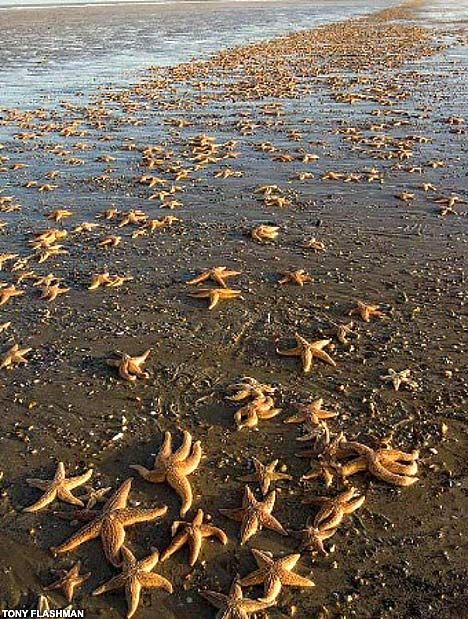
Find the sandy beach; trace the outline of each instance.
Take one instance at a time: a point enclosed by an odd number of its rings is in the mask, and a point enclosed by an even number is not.
[[[218,612],[201,593],[211,591],[227,594],[236,577],[244,578],[257,568],[252,548],[275,556],[302,555],[293,571],[316,584],[312,587],[284,586],[276,599],[251,618],[459,619],[466,613],[466,558],[463,553],[466,505],[466,322],[464,317],[467,195],[466,184],[466,32],[461,22],[433,23],[427,18],[430,3],[412,1],[365,16],[218,51],[209,56],[163,67],[154,65],[131,80],[26,107],[0,108],[0,381],[3,411],[0,438],[0,609],[32,609],[41,602],[56,610],[69,604],[59,589],[45,589],[80,559],[82,572],[92,574],[76,591],[71,607],[86,610],[86,618],[127,616],[124,589],[92,596],[92,592],[120,571],[106,559],[99,540],[88,541],[70,552],[51,553],[99,514],[105,499],[131,476],[130,508],[169,507],[164,516],[127,527],[125,545],[139,559],[169,548],[173,521],[191,521],[202,508],[206,522],[227,534],[227,543],[207,538],[193,567],[186,546],[156,565],[155,572],[172,583],[173,592],[143,590],[135,618],[210,619]],[[188,478],[193,492],[191,508],[181,517],[181,498],[168,483],[148,483],[131,465],[151,467],[168,431],[179,448],[185,430],[201,444],[202,460]],[[277,471],[290,478],[270,482],[276,494],[272,513],[286,534],[265,527],[241,545],[241,524],[220,511],[240,509],[247,484],[259,502],[265,500],[258,482],[240,480],[255,473],[253,457],[266,465],[278,459]],[[304,529],[322,524],[310,499],[335,496],[353,487],[365,501],[339,521],[321,552],[304,544]],[[51,480],[60,461],[71,478],[93,468],[92,480],[71,491],[85,506],[55,500],[34,513],[22,511],[42,496],[26,479]],[[379,454],[399,449],[413,459],[378,476],[355,443]],[[333,416],[312,426],[284,422],[320,398]],[[308,342],[326,342],[308,370],[304,348],[295,357],[278,354],[301,345],[296,333]],[[230,400],[241,377],[250,377],[264,386],[240,401]],[[221,265],[238,274],[221,281],[189,282]],[[245,597],[259,601],[265,593],[263,585],[243,587]],[[238,427],[240,419],[254,410],[252,427]],[[98,488],[109,488],[95,505],[88,502]],[[136,369],[128,360],[150,350]]]

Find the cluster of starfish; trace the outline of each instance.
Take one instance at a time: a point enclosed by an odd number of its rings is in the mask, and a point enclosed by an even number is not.
[[[239,381],[228,386],[229,391],[235,391],[234,395],[226,397],[229,399],[238,402],[244,400],[249,401],[234,413],[234,420],[238,429],[256,427],[260,420],[265,420],[273,418],[281,412],[281,409],[275,408],[275,404],[271,394],[274,394],[274,388],[269,385],[259,383],[256,379],[249,377],[243,377]]]

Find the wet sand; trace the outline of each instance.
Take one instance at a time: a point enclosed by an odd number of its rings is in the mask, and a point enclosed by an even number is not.
[[[189,430],[203,448],[202,464],[190,478],[195,496],[191,515],[200,507],[230,536],[227,546],[206,542],[196,568],[189,568],[185,548],[155,569],[174,584],[174,594],[144,593],[136,617],[175,619],[214,617],[216,611],[197,594],[200,588],[226,592],[235,576],[250,573],[255,566],[249,547],[272,551],[276,555],[296,552],[298,540],[265,530],[240,547],[238,524],[220,515],[218,509],[239,507],[245,484],[237,479],[252,471],[252,456],[266,463],[277,457],[294,481],[278,483],[274,514],[288,530],[300,530],[316,512],[302,501],[306,496],[332,496],[344,487],[338,478],[328,490],[321,481],[300,481],[310,462],[298,457],[300,428],[282,423],[298,403],[319,397],[339,415],[328,422],[331,431],[374,447],[387,440],[395,448],[420,451],[418,483],[399,489],[362,473],[349,480],[367,497],[364,506],[342,524],[327,546],[335,548],[328,557],[304,555],[296,570],[316,583],[314,589],[283,589],[276,605],[258,617],[295,617],[454,618],[463,616],[466,562],[462,552],[462,520],[466,488],[466,446],[463,320],[466,203],[456,202],[452,212],[434,199],[466,195],[464,168],[465,125],[452,119],[467,118],[462,79],[467,63],[460,32],[424,29],[411,23],[421,3],[367,18],[221,53],[208,62],[149,71],[140,85],[101,91],[90,101],[41,112],[2,111],[0,196],[11,196],[20,209],[2,213],[1,252],[29,256],[32,233],[56,226],[70,231],[63,244],[69,253],[13,271],[14,259],[3,266],[1,281],[13,284],[22,272],[55,273],[71,291],[48,304],[27,279],[17,286],[26,292],[2,307],[0,323],[13,322],[2,335],[2,352],[15,344],[32,348],[27,365],[1,371],[3,411],[0,448],[1,494],[0,507],[0,608],[31,608],[59,568],[68,568],[79,558],[91,578],[77,593],[72,606],[86,609],[88,617],[125,617],[123,591],[92,597],[90,592],[117,572],[105,560],[99,542],[89,542],[74,552],[54,559],[48,549],[66,540],[78,527],[53,515],[74,508],[58,502],[34,515],[20,511],[40,496],[25,478],[50,479],[60,459],[71,476],[94,467],[93,485],[116,487],[132,473],[129,464],[149,465],[166,431]],[[169,545],[171,523],[179,518],[180,500],[167,485],[151,485],[138,478],[134,482],[130,504],[170,506],[166,518],[127,529],[127,544],[140,557]],[[233,403],[226,400],[227,385],[246,374],[278,388],[274,399],[283,412],[254,429],[236,430]],[[230,283],[244,298],[222,302],[209,312],[206,301],[192,298],[187,281],[216,264],[243,272]],[[292,347],[296,330],[309,340],[333,338],[329,351],[337,367],[316,362],[311,375],[303,375],[299,359],[278,356],[275,350]],[[172,214],[181,221],[146,236],[131,238],[137,227],[95,218],[112,205],[124,212],[140,208],[153,219]],[[148,378],[129,385],[105,362],[115,350],[137,355],[149,347]],[[240,154],[194,170],[191,142],[199,134],[211,135],[220,144],[238,141],[220,152]],[[151,174],[183,188],[173,196],[183,204],[170,211],[148,197],[156,191],[138,180]],[[88,291],[91,276],[107,267],[114,273],[134,276],[122,288]],[[396,391],[380,379],[390,370],[410,369],[418,387]],[[388,318],[366,323],[349,314],[358,300],[379,305]],[[280,186],[289,206],[267,206],[254,190],[264,184]],[[260,223],[279,226],[278,239],[266,245],[253,242],[249,232]],[[277,285],[282,273],[304,268],[314,280],[305,286]],[[149,168],[144,149],[159,144],[169,154],[158,170]],[[109,233],[123,236],[120,246],[104,252],[96,244]],[[58,207],[72,210],[74,215],[58,225],[44,217]],[[338,325],[354,322],[349,346],[337,340]],[[103,226],[81,236],[71,232],[85,220]],[[59,186],[51,192],[25,186],[31,179]],[[59,592],[49,592],[51,607],[67,606]],[[323,242],[325,252],[304,247],[311,237]],[[227,167],[243,176],[215,177]],[[337,181],[323,179],[331,170],[343,174]],[[408,203],[396,197],[404,191],[415,195]],[[259,587],[245,591],[253,599],[263,594]],[[180,170],[189,170],[188,180],[174,180]],[[304,163],[304,153],[319,155],[319,159]],[[423,191],[422,183],[434,184],[436,190]],[[312,173],[314,178],[296,179],[303,172]]]

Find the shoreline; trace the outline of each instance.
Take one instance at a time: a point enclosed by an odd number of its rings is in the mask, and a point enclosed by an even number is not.
[[[409,452],[419,449],[418,482],[408,488],[397,488],[361,472],[350,480],[366,498],[364,507],[346,520],[328,545],[329,556],[304,553],[295,571],[317,583],[313,589],[283,588],[278,605],[259,617],[453,618],[463,607],[464,558],[458,549],[467,433],[462,419],[464,391],[462,329],[464,232],[466,228],[466,191],[463,187],[463,147],[466,111],[462,88],[464,65],[434,32],[412,24],[410,8],[398,9],[215,53],[210,59],[148,70],[144,79],[123,89],[109,87],[80,102],[65,103],[59,108],[1,112],[1,196],[13,196],[1,204],[0,254],[19,254],[3,264],[0,279],[25,291],[1,308],[1,322],[12,321],[2,336],[2,355],[14,342],[29,349],[27,363],[0,373],[4,411],[1,435],[0,544],[7,550],[1,558],[0,608],[32,608],[59,568],[68,569],[79,558],[91,578],[77,593],[74,608],[86,607],[88,617],[122,617],[126,607],[122,591],[93,598],[90,592],[117,572],[104,559],[99,543],[91,542],[60,558],[48,552],[80,527],[56,515],[73,513],[61,502],[35,515],[21,512],[41,494],[26,484],[26,478],[50,479],[59,460],[71,476],[93,467],[98,486],[115,488],[131,474],[130,464],[150,465],[166,431],[173,432],[177,446],[185,429],[202,443],[204,458],[190,479],[195,495],[191,517],[201,508],[228,534],[228,544],[204,543],[200,563],[189,569],[185,549],[155,569],[174,584],[174,595],[145,592],[136,618],[209,619],[216,612],[197,593],[203,589],[226,592],[237,572],[244,576],[255,568],[250,546],[281,555],[297,552],[297,538],[263,530],[246,546],[239,545],[239,524],[223,517],[218,510],[239,507],[245,484],[238,479],[252,472],[252,457],[267,463],[277,458],[293,480],[276,482],[277,497],[274,514],[289,531],[299,531],[316,512],[303,498],[336,495],[348,486],[336,478],[329,489],[319,480],[302,479],[314,462],[296,456],[303,446],[298,428],[283,423],[299,403],[324,398],[324,407],[338,413],[329,423],[331,432],[376,448],[386,445]],[[178,519],[180,501],[171,488],[134,479],[131,505],[169,505],[169,514],[157,524],[146,523],[128,530],[127,544],[140,557],[169,545],[171,521]],[[275,386],[275,403],[282,412],[252,429],[237,430],[228,386],[244,375]],[[208,311],[206,299],[191,298],[190,280],[216,264],[242,272],[228,283],[243,294]],[[279,356],[276,351],[292,348],[297,330],[308,340],[332,339],[328,351],[337,367],[315,362],[310,376],[303,374],[300,359]],[[148,348],[147,377],[128,384],[106,362],[116,350],[136,356]],[[69,235],[59,242],[67,252],[39,263],[30,243],[34,234],[47,228],[65,229]],[[30,270],[43,277],[52,272],[69,291],[50,303],[40,299],[33,279],[17,280]],[[131,278],[119,288],[88,289],[92,275],[105,271]],[[353,313],[357,300],[378,304],[385,317],[366,323]],[[409,369],[417,387],[396,390],[382,376]],[[151,231],[146,223],[123,222],[135,210],[156,221],[170,215],[178,219]],[[303,268],[314,280],[302,286],[278,283],[285,272]],[[261,224],[280,228],[273,242],[255,243],[250,232]],[[110,235],[122,237],[115,249],[103,250],[98,244]],[[53,607],[65,607],[60,591],[46,594]],[[72,213],[60,222],[46,218],[61,208]],[[347,342],[340,339],[339,328],[352,322]],[[263,590],[247,588],[245,595],[258,600]],[[258,191],[264,185],[276,186],[271,198]],[[119,210],[114,220],[101,217],[111,207]],[[75,232],[86,221],[100,227]],[[17,260],[31,257],[21,269],[13,270]],[[462,200],[444,203],[455,194]]]

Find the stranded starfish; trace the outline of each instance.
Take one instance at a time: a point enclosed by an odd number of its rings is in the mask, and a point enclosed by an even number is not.
[[[209,298],[209,310],[213,309],[218,303],[221,300],[229,299],[238,297],[241,295],[241,291],[228,288],[216,288],[212,289],[200,289],[195,292],[191,293],[190,296],[196,298]]]
[[[336,366],[335,361],[322,349],[331,343],[331,339],[318,340],[310,343],[297,333],[295,335],[298,346],[292,349],[284,351],[276,350],[277,354],[285,356],[296,356],[301,357],[304,374],[307,374],[311,372],[314,357],[316,357],[329,365]]]
[[[349,515],[362,506],[365,500],[365,496],[358,496],[356,488],[352,487],[332,498],[328,497],[316,497],[308,498],[303,501],[304,504],[316,504],[321,506],[319,511],[314,518],[314,527],[330,529],[338,527],[341,523],[345,515]]]
[[[262,224],[255,228],[251,231],[251,235],[252,239],[258,242],[263,243],[276,239],[279,231],[279,227],[275,226],[271,226]]]
[[[309,526],[301,531],[302,537],[299,549],[302,553],[304,551],[312,553],[317,551],[327,557],[328,553],[324,546],[323,542],[333,536],[336,532],[338,528],[328,528],[325,526],[322,527]]]
[[[284,277],[277,282],[280,284],[292,283],[298,285],[302,287],[306,283],[313,281],[311,276],[304,271],[304,269],[299,269],[301,270],[292,271],[285,273]]]
[[[383,318],[387,316],[383,312],[379,310],[380,305],[368,305],[360,301],[357,301],[357,307],[349,312],[349,316],[358,313],[361,317],[364,322],[370,322],[371,317]]]
[[[411,370],[409,369],[403,370],[398,372],[391,368],[388,368],[388,375],[382,376],[380,377],[383,381],[392,383],[395,391],[398,391],[401,385],[407,385],[411,389],[417,389],[419,384],[411,379]]]
[[[161,561],[166,560],[180,549],[187,543],[189,547],[189,564],[192,568],[197,561],[204,539],[214,537],[220,541],[223,545],[227,544],[228,539],[226,534],[219,528],[203,523],[204,513],[200,508],[192,522],[175,521],[172,525],[171,531],[173,540],[168,548],[161,554]],[[182,527],[182,529],[178,534],[177,531]]]
[[[59,295],[64,294],[70,291],[70,288],[60,288],[60,284],[52,284],[54,285],[44,286],[41,288],[42,292],[40,299],[48,301],[54,301]]]
[[[44,491],[43,496],[36,502],[32,505],[24,509],[25,512],[36,512],[58,499],[74,505],[83,506],[83,502],[72,494],[70,491],[84,484],[90,479],[93,474],[93,469],[90,469],[82,475],[70,478],[66,478],[65,468],[63,462],[59,462],[53,480],[26,479],[28,485],[38,488]]]
[[[129,619],[136,613],[139,603],[142,589],[162,589],[171,594],[173,591],[172,583],[162,576],[152,572],[159,560],[159,553],[157,550],[143,559],[137,561],[132,552],[123,545],[121,549],[123,558],[122,567],[122,572],[105,583],[93,591],[94,596],[110,591],[124,587],[127,601],[127,618]]]
[[[292,480],[293,478],[287,474],[275,471],[279,461],[277,459],[272,461],[269,465],[265,465],[256,458],[252,456],[252,460],[255,468],[255,473],[250,475],[245,476],[238,478],[242,481],[247,482],[258,482],[260,486],[262,494],[265,496],[268,492],[270,488],[271,482],[285,480]]]
[[[101,512],[97,513],[94,519],[79,530],[66,541],[58,546],[50,549],[53,553],[61,554],[74,550],[82,544],[100,536],[105,556],[109,562],[116,566],[120,565],[119,554],[125,540],[125,528],[138,523],[152,521],[164,515],[168,511],[166,506],[148,509],[127,507],[128,496],[131,488],[132,478],[125,480],[105,504]]]
[[[24,357],[33,349],[31,348],[20,349],[16,343],[5,353],[2,360],[0,365],[0,369],[6,368],[10,368],[15,365],[24,363],[25,365],[29,361]]]
[[[239,430],[245,427],[250,428],[254,427],[258,425],[259,420],[270,419],[278,415],[281,410],[282,409],[274,408],[274,400],[269,396],[258,396],[252,401],[240,408],[234,415],[234,419],[238,429]]]
[[[251,377],[242,377],[236,382],[228,386],[228,389],[237,392],[231,396],[226,396],[228,400],[236,401],[240,401],[250,397],[262,397],[273,394],[275,392],[275,388],[267,384],[263,384]]]
[[[240,533],[241,545],[243,545],[254,535],[264,527],[286,536],[289,534],[271,513],[275,504],[276,496],[276,491],[270,492],[263,501],[257,501],[249,486],[246,485],[241,508],[235,509],[221,509],[220,513],[231,519],[242,523]]]
[[[228,270],[225,266],[221,266],[219,267],[214,267],[191,280],[186,283],[189,285],[197,284],[210,279],[214,281],[222,287],[227,289],[227,285],[225,279],[236,276],[242,273],[239,271]]]
[[[251,549],[258,566],[258,569],[240,580],[242,586],[264,585],[264,595],[261,601],[273,602],[278,596],[283,586],[304,587],[311,587],[316,585],[310,580],[292,572],[292,570],[300,559],[301,554],[293,554],[277,559],[273,559],[268,553],[255,549]]]
[[[12,298],[18,296],[24,295],[26,291],[18,289],[15,285],[10,285],[0,289],[0,306],[4,305]]]
[[[298,413],[285,419],[283,423],[292,423],[297,424],[302,423],[312,428],[321,424],[322,421],[328,419],[333,418],[338,414],[335,412],[329,411],[322,409],[323,402],[323,398],[319,398],[308,404],[301,404],[297,405]]]
[[[151,351],[149,348],[141,355],[133,357],[123,352],[120,359],[113,359],[107,360],[107,364],[112,367],[117,367],[120,377],[123,379],[131,382],[136,381],[137,377],[147,378],[149,375],[147,372],[143,371],[142,367],[146,361]]]
[[[200,462],[202,453],[200,441],[195,442],[192,447],[192,437],[189,432],[184,431],[182,444],[177,451],[173,453],[172,444],[172,437],[170,432],[165,432],[164,442],[159,452],[154,461],[153,470],[149,470],[142,466],[138,465],[131,465],[144,479],[152,483],[161,483],[166,482],[173,488],[182,500],[182,506],[179,514],[183,516],[189,511],[193,500],[191,487],[187,477],[196,470]]]
[[[358,457],[341,465],[340,470],[341,475],[344,479],[357,473],[366,470],[377,478],[394,485],[401,486],[409,486],[419,480],[416,476],[418,466],[416,461],[419,456],[418,450],[408,453],[394,449],[372,449],[363,444],[356,442],[344,442],[339,446],[343,455],[357,455]]]
[[[88,580],[91,575],[91,573],[80,575],[81,562],[77,562],[68,572],[66,572],[56,581],[44,588],[44,590],[49,591],[58,589],[62,590],[68,602],[71,603],[73,599],[75,588],[78,588]]]
[[[265,609],[272,606],[272,602],[268,602],[264,600],[253,600],[248,598],[244,598],[242,589],[237,579],[232,582],[229,594],[227,595],[212,591],[200,591],[200,595],[206,599],[211,604],[220,610],[216,615],[216,619],[249,619],[251,614]]]

